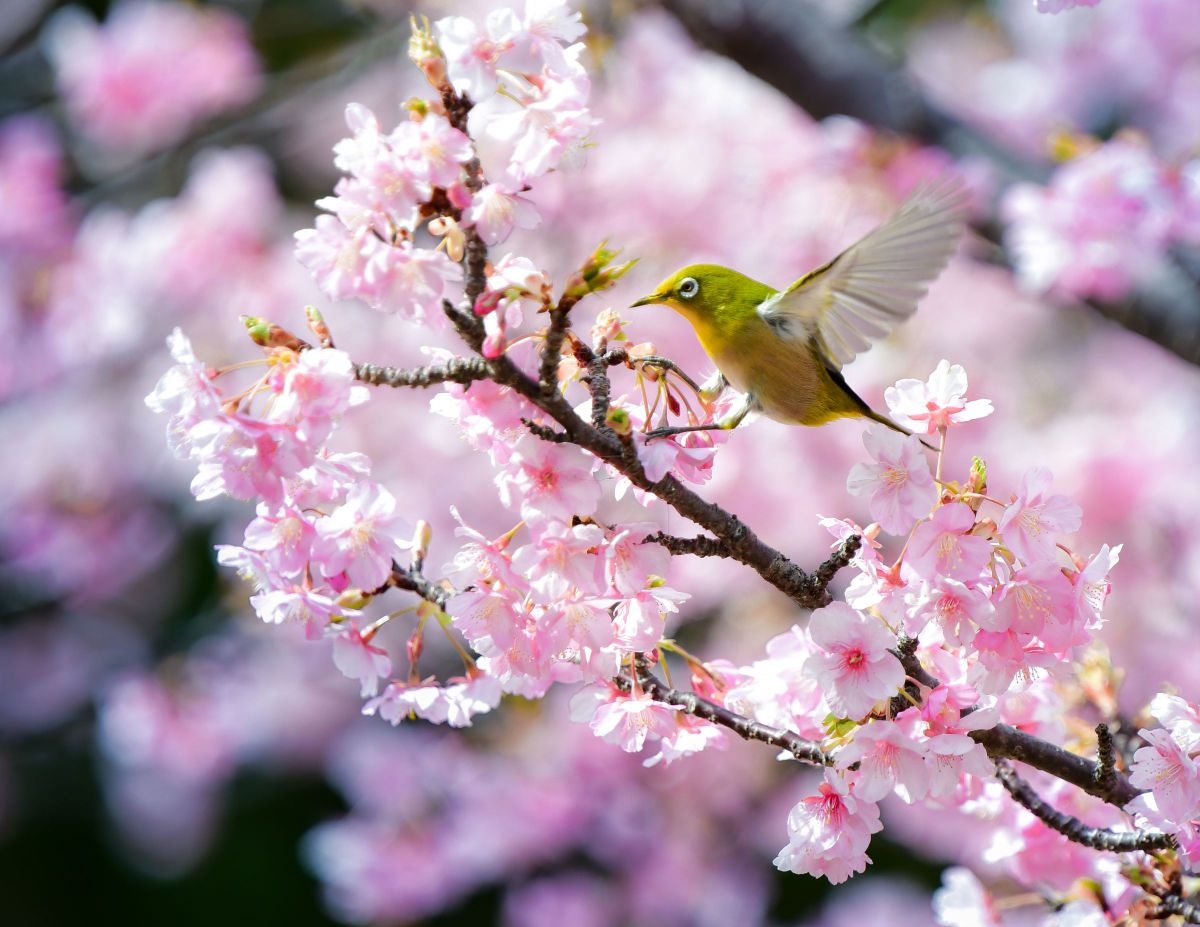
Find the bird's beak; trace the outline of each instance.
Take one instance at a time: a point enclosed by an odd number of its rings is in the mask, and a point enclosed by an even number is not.
[[[631,304],[630,308],[639,307],[664,302],[667,297],[663,294],[656,293],[651,295],[640,298]]]

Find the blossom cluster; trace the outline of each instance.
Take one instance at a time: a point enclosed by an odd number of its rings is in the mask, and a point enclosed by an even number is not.
[[[1047,187],[1019,183],[1007,192],[1002,208],[1007,222],[1006,241],[1014,256],[1018,279],[1031,290],[1110,300],[1122,297],[1160,266],[1169,247],[1200,242],[1200,163],[1193,161],[1182,167],[1166,164],[1142,141],[1118,137],[1072,159],[1058,169]]]
[[[409,53],[440,95],[406,103],[404,120],[390,130],[364,106],[346,110],[351,135],[334,148],[343,175],[314,228],[296,235],[296,254],[329,299],[354,299],[432,332],[453,321],[496,371],[514,369],[621,446],[621,462],[575,445],[556,419],[500,375],[447,383],[431,403],[493,467],[495,495],[513,527],[495,536],[455,513],[459,543],[439,582],[424,578],[431,532],[401,515],[415,507],[374,481],[366,455],[331,450],[330,439],[344,415],[367,398],[351,356],[336,348],[319,312],[309,312],[318,347],[256,317],[246,327],[265,353],[263,376],[241,390],[219,388],[250,365],[210,370],[179,332],[170,341],[176,363],[146,400],[169,417],[169,444],[197,465],[193,494],[259,502],[240,545],[222,546],[219,559],[254,583],[253,607],[266,624],[300,623],[311,638],[331,639],[334,664],[360,683],[365,709],[395,724],[414,717],[458,727],[497,707],[504,694],[541,699],[555,683],[583,683],[571,701],[571,716],[650,767],[727,745],[723,727],[655,694],[646,668],[683,658],[697,694],[723,709],[813,742],[826,767],[818,792],[793,807],[777,867],[841,882],[866,868],[871,835],[881,830],[879,803],[894,793],[904,805],[991,815],[1007,848],[992,848],[1020,881],[1064,890],[1080,878],[1104,883],[1107,903],[1118,905],[1134,894],[1132,881],[1004,800],[990,759],[975,735],[1001,723],[1060,740],[1061,689],[1096,638],[1120,546],[1079,557],[1070,546],[1083,514],[1041,467],[1029,469],[1006,499],[992,495],[981,459],[957,482],[944,473],[947,435],[993,411],[989,400],[969,398],[965,369],[943,360],[927,380],[903,379],[884,394],[899,431],[873,424],[863,439],[870,461],[854,465],[845,488],[866,499],[874,524],[823,518],[838,548],[852,535],[861,542],[844,596],[767,645],[766,658],[745,666],[696,659],[668,636],[669,625],[689,596],[672,585],[671,557],[647,508],[660,487],[706,483],[723,438],[703,431],[665,438],[651,433],[674,417],[702,426],[720,419],[721,405],[684,389],[650,344],[634,344],[615,312],[600,313],[589,342],[555,327],[581,298],[607,287],[628,268],[602,247],[560,291],[532,259],[514,252],[486,265],[470,290],[470,255],[538,222],[528,188],[549,172],[575,164],[591,127],[578,18],[558,2],[529,1],[524,11],[494,10],[481,24],[455,16],[417,31]],[[1154,709],[1164,731],[1148,731],[1134,764],[1134,785],[1148,790],[1128,810],[1191,847],[1198,805],[1193,706],[1159,701]],[[462,661],[462,675],[440,677],[418,672],[428,628],[443,629]],[[634,390],[600,400],[587,361],[608,364],[634,375]],[[382,641],[406,613],[414,615],[405,676]],[[1056,790],[1102,827],[1129,828],[1123,812]],[[377,602],[394,587],[418,594],[416,606],[378,614]],[[893,560],[884,556],[881,533],[907,538]],[[986,892],[956,875],[954,884],[985,907]],[[1052,871],[1035,861],[1068,848]],[[455,356],[427,349],[447,370]],[[556,323],[530,330],[547,309]],[[944,895],[945,910],[969,903]]]
[[[149,0],[124,0],[114,6],[102,26],[77,6],[59,13],[46,36],[46,49],[55,69],[59,89],[75,127],[89,140],[111,155],[139,156],[175,141],[197,122],[250,100],[259,89],[259,66],[241,18],[219,9],[176,2],[153,2]]]
[[[495,469],[496,496],[521,521],[501,538],[489,539],[459,520],[463,543],[446,573],[459,588],[417,606],[418,629],[409,644],[410,675],[389,681],[394,661],[375,637],[396,613],[369,621],[363,610],[390,585],[408,549],[422,562],[430,540],[401,517],[395,497],[370,478],[370,463],[363,454],[331,452],[326,445],[343,413],[367,398],[348,354],[330,347],[313,347],[263,319],[248,318],[245,325],[266,354],[264,375],[243,390],[222,392],[216,380],[253,364],[213,371],[199,360],[179,330],[170,341],[175,363],[146,401],[167,416],[171,448],[197,465],[192,491],[199,500],[223,496],[259,502],[242,544],[221,546],[219,559],[255,584],[251,605],[266,623],[302,623],[311,638],[333,638],[332,660],[372,698],[363,709],[396,723],[413,716],[461,727],[498,704],[502,691],[540,698],[555,681],[608,682],[632,653],[655,650],[669,616],[687,596],[667,585],[669,553],[647,540],[657,526],[600,517],[608,483],[615,503],[628,493],[647,498],[620,470],[577,448],[545,442],[525,426],[551,422],[510,388],[488,380],[447,387],[431,404],[432,411],[455,422],[468,442],[488,455]],[[437,88],[475,96],[467,133],[451,124],[443,99],[408,102],[409,118],[385,133],[375,115],[355,104],[346,111],[352,135],[335,146],[335,164],[345,172],[315,229],[297,233],[297,255],[331,299],[354,298],[431,330],[443,324],[442,300],[460,300],[464,229],[493,244],[506,238],[529,205],[502,191],[570,161],[571,145],[593,123],[582,108],[587,86],[578,45],[562,46],[582,29],[561,4],[529,3],[523,19],[509,9],[490,15],[482,33],[468,20],[453,17],[416,33],[411,54]],[[708,480],[717,439],[701,433],[654,441],[646,433],[686,407],[690,423],[713,422],[718,406],[688,400],[666,375],[638,368],[641,402],[624,395],[612,398],[606,420],[630,442],[647,481],[655,483],[669,473],[694,484]],[[510,254],[488,266],[486,285],[471,309],[484,320],[483,355],[494,358],[543,336],[537,331],[514,338],[526,307],[549,307],[552,281],[526,257]],[[465,675],[441,681],[415,671],[429,619],[464,638],[475,654],[459,647]],[[603,288],[627,269],[601,248],[566,287],[572,300]],[[653,353],[653,345],[630,343],[616,314],[606,310],[594,328],[595,350],[620,349],[633,359]],[[484,149],[497,181],[477,161],[476,139],[513,141],[500,158]],[[562,390],[580,389],[582,371],[569,355],[558,367]],[[435,248],[419,244],[415,232],[424,224],[443,240]],[[323,344],[331,344],[320,314],[310,309],[310,325]],[[512,112],[515,87],[530,95]],[[685,740],[695,725],[687,720],[678,729]]]

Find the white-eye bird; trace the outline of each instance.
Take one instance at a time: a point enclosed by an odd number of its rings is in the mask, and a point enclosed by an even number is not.
[[[691,431],[734,428],[753,410],[785,423],[816,426],[840,417],[865,417],[907,434],[905,430],[871,408],[847,385],[840,368],[913,314],[932,281],[943,271],[963,235],[966,194],[956,183],[942,182],[916,190],[884,223],[825,264],[780,291],[717,264],[688,265],[665,279],[652,293],[631,305],[665,304],[676,310],[692,324],[705,351],[719,370],[701,389],[702,397],[711,401],[729,384],[746,395],[744,401],[718,424],[663,428],[649,434],[656,437]]]

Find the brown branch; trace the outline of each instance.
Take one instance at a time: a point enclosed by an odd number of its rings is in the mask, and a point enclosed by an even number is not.
[[[413,387],[422,388],[446,382],[452,382],[467,385],[477,380],[489,378],[490,374],[487,361],[482,358],[454,358],[444,364],[413,368],[383,367],[368,363],[355,364],[355,374],[358,379],[369,384],[395,387]]]
[[[1116,771],[1116,750],[1113,736],[1107,724],[1101,723],[1096,726],[1097,744],[1097,764],[1094,778],[1098,787],[1106,790],[1111,789],[1115,781]]]
[[[1172,836],[1163,832],[1137,830],[1130,832],[1121,832],[1088,826],[1078,819],[1057,810],[1042,799],[1027,782],[1020,777],[1006,760],[1000,759],[995,763],[997,778],[1012,797],[1041,821],[1073,842],[1099,850],[1121,853],[1173,848],[1176,844]]]
[[[639,669],[639,684],[642,690],[654,700],[679,707],[686,713],[726,728],[747,740],[763,742],[788,752],[800,762],[812,765],[827,766],[832,764],[832,758],[823,752],[819,744],[791,732],[760,723],[701,697],[693,692],[674,689],[666,685],[641,665]],[[632,691],[632,682],[628,676],[617,676],[613,682],[624,691]]]
[[[1172,916],[1181,916],[1185,923],[1200,924],[1200,905],[1175,894],[1168,893],[1160,896],[1161,902],[1149,910],[1146,915],[1148,919],[1160,920]]]
[[[1122,808],[1141,792],[1115,769],[1100,776],[1101,764],[1086,759],[1009,725],[1000,724],[988,729],[969,731],[969,736],[982,745],[993,760],[1014,759],[1052,775],[1112,804]],[[902,638],[893,653],[901,661],[907,676],[932,690],[942,683],[923,667],[916,655],[916,639]]]
[[[718,539],[703,536],[691,537],[680,537],[658,532],[646,537],[642,543],[655,543],[661,545],[674,555],[690,555],[700,557],[711,557],[715,556],[729,558],[731,555],[722,541]]]
[[[1097,783],[1096,774],[1098,764],[1009,725],[1001,724],[988,729],[968,732],[970,737],[982,745],[993,759],[1011,758],[1048,773],[1114,805],[1123,807],[1141,792],[1115,770],[1109,787],[1104,787]]]

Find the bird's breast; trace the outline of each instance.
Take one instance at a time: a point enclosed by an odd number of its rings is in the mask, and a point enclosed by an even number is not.
[[[767,324],[756,318],[758,325],[748,325],[730,336],[707,339],[701,334],[702,343],[728,381],[737,389],[754,395],[765,414],[776,420],[791,424],[818,425],[841,416],[858,414],[857,407],[832,381],[814,347],[805,340],[782,338]]]

